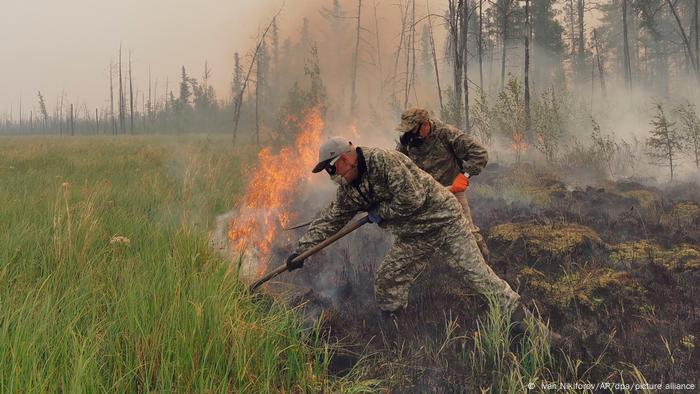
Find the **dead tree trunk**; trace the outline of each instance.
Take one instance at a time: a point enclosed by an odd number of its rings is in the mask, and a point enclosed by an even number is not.
[[[431,17],[429,5],[426,1],[427,5],[428,19],[428,23],[430,35],[430,42],[433,61],[436,78],[437,89],[441,112],[444,111],[443,99],[442,96],[440,80],[439,73],[439,69],[437,61],[435,44],[434,39],[432,25]]]
[[[64,92],[62,92],[61,95],[59,110],[59,129],[60,134],[58,135],[62,136],[63,134],[63,112]]]
[[[377,57],[377,61],[379,76],[379,85],[380,93],[379,91],[380,100],[383,100],[384,90],[384,79],[382,67],[380,43],[379,28],[377,12],[377,2],[378,1],[374,0],[374,10],[375,32],[376,43]]]
[[[593,33],[594,45],[596,53],[596,59],[599,75],[601,90],[603,97],[607,97],[607,95],[605,83],[604,68],[602,60],[600,56],[600,52],[599,43],[597,37],[597,33],[596,29],[593,29]]]
[[[684,42],[692,68],[696,75],[696,77],[700,78],[700,74],[698,72],[698,65],[696,64],[692,49],[687,35],[683,27],[680,19],[673,4],[670,0],[666,0],[666,1],[670,8],[673,14],[678,26],[679,32],[680,32]]]
[[[578,0],[577,8],[578,24],[578,52],[577,56],[578,62],[578,66],[582,79],[585,68],[585,48],[584,25],[584,0]]]
[[[694,14],[693,21],[695,24],[695,63],[698,67],[699,72],[700,70],[700,13],[698,13],[698,4],[700,1],[696,0],[693,8]]]
[[[70,122],[71,132],[71,136],[74,136],[74,108],[72,103],[70,106]]]
[[[483,49],[483,0],[479,0],[479,21],[478,44],[478,54],[479,68],[480,84],[480,88],[483,93],[483,57],[482,53]]]
[[[352,64],[351,87],[351,104],[350,108],[351,116],[354,118],[356,114],[357,98],[356,88],[357,72],[359,60],[359,46],[360,42],[361,22],[361,16],[362,0],[358,0],[358,11],[357,15],[356,36],[355,47],[353,55]]]
[[[244,80],[235,102],[234,113],[234,126],[232,139],[232,143],[235,145],[237,134],[243,97],[253,68],[255,66],[258,54],[268,32],[278,16],[281,13],[282,9],[281,7],[267,26],[258,42],[254,51],[252,59],[246,74],[246,78]]]
[[[460,36],[461,26],[461,19],[463,0],[448,0],[448,14],[449,32],[452,43],[453,81],[455,103],[452,103],[459,114],[459,110],[462,106],[462,89],[463,67],[462,68],[463,55],[460,46],[461,40]]]
[[[501,10],[502,14],[502,47],[501,70],[501,90],[503,90],[505,86],[505,78],[506,56],[507,52],[506,48],[508,28],[508,24],[509,14],[508,10]]]
[[[410,25],[410,32],[406,49],[406,66],[405,73],[406,77],[404,81],[404,108],[407,108],[414,77],[415,61],[415,0],[412,0],[411,4],[413,5],[411,14]],[[411,64],[413,60],[413,72],[411,69]]]
[[[99,117],[98,108],[95,108],[95,112],[96,128],[96,134],[99,134],[100,132],[99,126],[100,128]]]
[[[392,82],[392,100],[395,105],[398,106],[398,99],[396,98],[397,90],[396,86],[398,79],[398,68],[399,60],[401,56],[401,52],[404,45],[405,36],[406,28],[406,20],[408,12],[408,8],[404,9],[402,2],[402,0],[400,0],[398,5],[400,13],[401,25],[401,30],[399,42],[394,64]]]
[[[113,75],[112,62],[110,59],[110,72],[109,70],[110,78],[110,114],[112,129],[112,134],[116,136],[116,122],[114,114],[114,102]]]
[[[256,67],[255,95],[255,116],[256,138],[256,143],[259,147],[260,143],[260,133],[259,116],[260,86],[261,72],[260,67],[260,63],[258,60]]]
[[[623,50],[624,54],[623,63],[625,81],[625,85],[628,90],[632,90],[632,82],[631,67],[628,34],[627,9],[627,0],[622,0],[622,8],[623,30]]]
[[[119,116],[120,132],[124,134],[125,126],[125,101],[123,85],[122,66],[122,48],[120,44],[119,51]]]
[[[129,83],[130,105],[130,132],[132,136],[134,133],[134,98],[133,91],[132,72],[132,68],[131,51],[129,51]]]
[[[470,10],[467,2],[463,0],[462,4],[460,37],[460,49],[463,65],[463,79],[464,101],[464,130],[468,132],[470,130],[469,107],[469,94],[468,61],[468,36],[469,20],[471,16],[471,10]]]
[[[148,121],[149,125],[152,121],[153,113],[152,90],[151,75],[151,68],[149,64],[149,70],[148,83],[149,87],[148,94],[148,100],[146,109],[147,113]],[[144,132],[146,132],[146,124],[144,120]]]
[[[529,76],[530,60],[529,44],[531,32],[530,15],[529,0],[525,0],[525,53],[524,76],[524,94],[526,133],[528,137],[531,130],[530,96]]]

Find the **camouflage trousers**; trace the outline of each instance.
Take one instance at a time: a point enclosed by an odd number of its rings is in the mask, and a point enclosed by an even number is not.
[[[410,287],[429,264],[445,263],[463,279],[466,285],[481,294],[494,296],[506,307],[514,307],[520,297],[505,281],[496,275],[483,259],[472,233],[467,231],[464,217],[452,225],[447,225],[435,234],[408,239],[397,238],[375,273],[375,296],[378,306],[384,311],[396,311],[407,307]]]
[[[465,218],[467,222],[467,230],[473,234],[480,251],[485,260],[488,261],[490,256],[490,252],[485,241],[485,240],[480,232],[480,230],[473,222],[469,205],[468,200],[466,196],[466,192],[459,192],[454,194],[457,199],[462,207],[463,213]]]

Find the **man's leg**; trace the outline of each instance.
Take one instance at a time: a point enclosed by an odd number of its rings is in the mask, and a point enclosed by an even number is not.
[[[466,192],[455,193],[455,196],[459,202],[462,207],[463,214],[467,222],[467,230],[471,232],[474,236],[476,242],[481,253],[484,258],[484,260],[488,261],[490,256],[490,252],[484,239],[479,229],[473,222],[469,205],[468,200],[466,196]]]
[[[462,274],[468,285],[482,295],[491,295],[496,297],[505,308],[514,308],[518,303],[520,296],[512,289],[508,283],[499,277],[495,273],[486,263],[477,245],[473,235],[460,226],[448,230],[443,239],[441,250],[445,255],[446,262],[455,270]]]
[[[426,266],[426,255],[432,251],[428,244],[418,239],[411,241],[396,239],[389,252],[375,272],[375,299],[381,311],[392,312],[403,309],[407,306],[410,287]]]

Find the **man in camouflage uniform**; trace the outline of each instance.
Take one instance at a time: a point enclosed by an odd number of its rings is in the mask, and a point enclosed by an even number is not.
[[[488,260],[489,252],[486,244],[478,228],[473,222],[466,194],[470,178],[479,174],[487,164],[488,154],[484,146],[470,136],[464,133],[455,127],[444,123],[437,119],[431,119],[427,110],[420,108],[412,108],[403,112],[401,116],[401,122],[396,130],[402,134],[397,150],[405,154],[420,168],[431,175],[441,184],[449,189],[455,196],[461,205],[467,224],[467,230],[472,233],[484,258]]]
[[[467,232],[467,224],[460,205],[454,195],[427,173],[419,169],[409,158],[397,151],[366,147],[353,147],[350,142],[340,137],[335,137],[321,145],[319,162],[312,172],[318,172],[325,169],[339,186],[334,200],[312,221],[308,230],[300,239],[294,253],[286,260],[289,271],[303,267],[303,261],[292,261],[300,253],[314,246],[338,231],[359,212],[368,211],[370,220],[395,235],[395,240],[388,254],[376,271],[374,284],[376,302],[382,311],[391,313],[407,307],[409,290],[412,284],[428,263],[443,260],[463,278],[467,285],[483,295],[493,295],[505,308],[512,308],[517,305],[520,298],[503,279],[499,278],[485,262],[471,232]]]

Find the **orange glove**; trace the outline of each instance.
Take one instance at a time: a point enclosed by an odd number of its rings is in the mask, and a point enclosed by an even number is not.
[[[469,185],[469,178],[464,175],[465,174],[460,173],[454,180],[452,185],[450,186],[449,190],[453,193],[457,193],[466,191]]]

